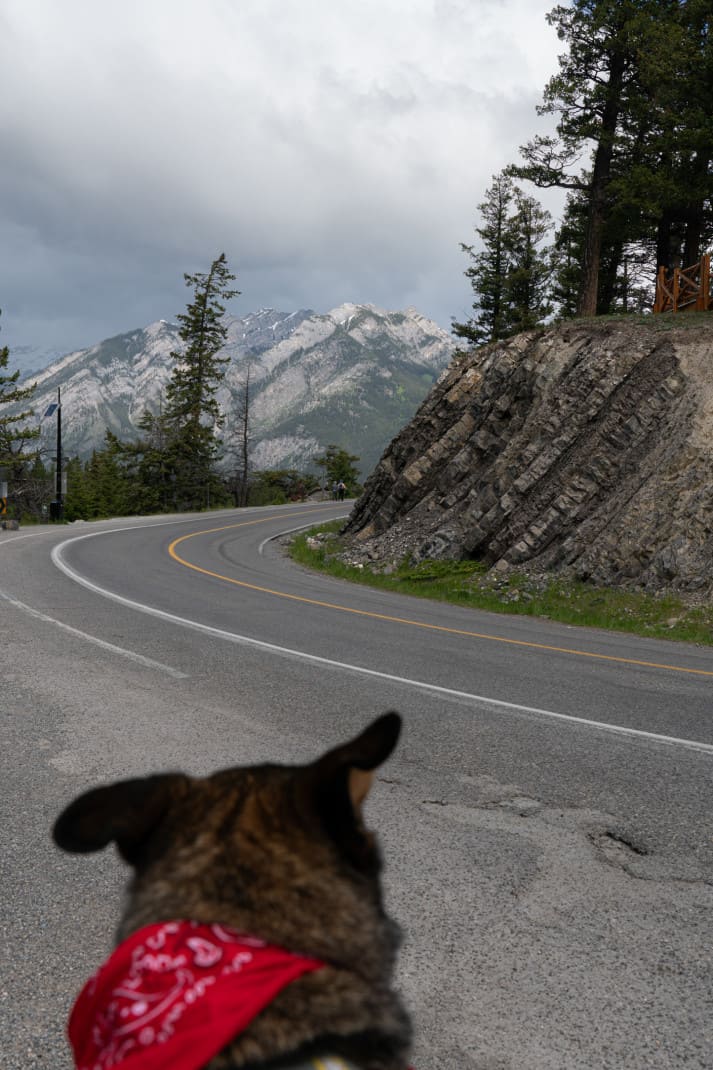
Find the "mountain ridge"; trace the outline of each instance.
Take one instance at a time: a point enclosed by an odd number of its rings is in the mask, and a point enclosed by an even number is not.
[[[366,475],[396,433],[411,416],[451,357],[456,345],[447,332],[413,308],[389,312],[373,306],[345,303],[323,314],[307,309],[286,312],[270,309],[225,318],[228,335],[222,355],[231,358],[217,396],[225,421],[223,436],[228,464],[233,441],[238,435],[237,407],[249,367],[252,463],[255,468],[304,467],[332,441],[359,455],[361,472]],[[38,384],[32,405],[40,415],[62,390],[64,452],[86,458],[103,445],[106,429],[126,440],[138,438],[137,424],[144,411],[157,411],[174,363],[169,353],[182,350],[178,324],[160,320],[60,357],[40,371],[22,379]],[[52,422],[42,431],[49,449],[54,431]]]

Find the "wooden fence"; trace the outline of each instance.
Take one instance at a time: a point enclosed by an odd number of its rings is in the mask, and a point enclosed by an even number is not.
[[[663,267],[659,268],[657,278],[655,303],[653,313],[713,310],[713,295],[711,291],[710,255],[704,254],[699,262],[685,269],[676,268],[670,273]]]

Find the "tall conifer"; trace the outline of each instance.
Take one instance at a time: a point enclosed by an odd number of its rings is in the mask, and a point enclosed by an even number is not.
[[[506,337],[508,333],[507,300],[507,288],[508,260],[507,256],[508,224],[514,196],[513,182],[504,172],[494,176],[492,184],[486,192],[485,200],[478,205],[482,223],[474,229],[483,244],[481,248],[461,243],[461,248],[469,256],[471,263],[464,274],[470,281],[475,298],[472,306],[474,314],[467,322],[453,322],[453,334],[473,344],[479,345]]]
[[[37,450],[28,449],[28,445],[39,438],[40,432],[39,426],[30,428],[26,422],[34,413],[31,407],[24,408],[19,412],[15,411],[11,414],[4,410],[4,406],[15,406],[19,403],[28,401],[33,396],[36,384],[21,387],[17,385],[20,375],[19,369],[12,373],[5,374],[9,361],[10,354],[8,346],[0,346],[0,466],[7,470],[9,478],[17,478],[26,465],[37,456]]]
[[[177,317],[180,324],[179,335],[186,349],[170,354],[176,363],[167,390],[166,421],[171,430],[171,458],[175,479],[175,490],[178,503],[184,507],[195,508],[210,504],[221,484],[214,471],[218,451],[217,432],[224,422],[215,396],[229,358],[218,356],[227,340],[227,328],[224,322],[225,302],[238,295],[239,291],[229,287],[236,277],[230,272],[225,254],[221,253],[213,262],[208,273],[184,274],[185,284],[193,289],[194,295],[185,312]]]
[[[547,251],[543,249],[543,243],[552,227],[552,218],[536,199],[525,194],[517,186],[514,192],[515,212],[508,222],[506,245],[509,263],[506,280],[507,300],[507,326],[509,335],[530,329],[542,323],[552,311],[549,295],[551,275],[551,262]]]
[[[646,244],[652,249],[650,275],[654,279],[656,264],[694,263],[711,231],[713,115],[710,105],[713,81],[710,29],[710,0],[575,0],[555,7],[547,18],[567,47],[559,59],[559,72],[546,85],[540,113],[557,116],[556,136],[537,136],[520,150],[525,162],[508,170],[514,177],[527,179],[541,187],[558,187],[572,191],[581,229],[577,239],[579,254],[576,315],[591,315],[612,310],[626,288],[626,268]],[[564,248],[574,248],[568,238]]]
[[[483,224],[475,229],[483,245],[478,249],[464,244],[460,247],[468,254],[471,264],[464,274],[470,281],[474,296],[473,308],[474,316],[466,322],[453,324],[453,334],[475,345],[496,341],[541,323],[551,310],[547,295],[551,270],[548,251],[541,245],[552,225],[550,216],[535,199],[526,195],[512,181],[504,171],[495,176],[483,202],[478,206]]]

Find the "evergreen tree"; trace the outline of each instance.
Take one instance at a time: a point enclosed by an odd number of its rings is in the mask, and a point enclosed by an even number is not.
[[[576,315],[592,315],[628,304],[628,273],[634,248],[655,247],[655,261],[668,267],[682,259],[693,264],[713,226],[711,213],[713,124],[710,101],[713,90],[709,0],[573,0],[572,4],[556,6],[547,17],[568,49],[559,59],[560,72],[547,84],[540,112],[557,116],[556,137],[537,137],[521,149],[525,163],[509,170],[513,176],[528,179],[540,187],[556,186],[572,191],[581,229],[573,244],[571,232],[556,239],[558,285],[561,290],[563,265],[568,271],[565,308],[570,306],[572,248],[578,246],[579,268]]]
[[[185,313],[178,316],[180,327],[179,335],[185,345],[184,350],[170,354],[176,363],[167,390],[166,420],[171,432],[171,449],[173,466],[176,478],[175,490],[179,506],[197,508],[222,498],[222,484],[215,471],[218,449],[217,433],[223,421],[216,398],[217,387],[224,376],[224,367],[229,358],[218,356],[227,339],[227,329],[223,320],[225,309],[224,303],[240,292],[229,287],[235,277],[229,270],[225,254],[221,254],[212,264],[208,273],[184,274],[186,285],[193,288],[194,296]]]
[[[153,465],[147,462],[147,456],[151,459],[151,448],[144,441],[123,443],[111,432],[107,430],[105,448],[95,456],[100,464],[99,476],[105,482],[104,501],[112,515],[134,515],[149,514],[161,511],[160,488]]]
[[[329,444],[324,455],[316,458],[314,463],[323,469],[329,486],[334,482],[344,482],[351,495],[360,490],[359,478],[360,474],[354,463],[359,460],[359,456],[350,454],[344,449],[335,444]]]
[[[87,467],[77,456],[67,460],[65,469],[67,478],[67,491],[64,497],[64,516],[68,521],[93,519],[96,515],[93,508],[94,502],[87,475]]]
[[[541,245],[552,225],[551,217],[534,198],[525,195],[505,173],[500,172],[486,193],[486,200],[479,205],[483,225],[475,228],[484,245],[477,252],[473,246],[461,245],[472,261],[465,274],[470,280],[475,299],[473,303],[474,316],[466,323],[453,323],[453,333],[476,345],[498,340],[541,323],[551,310],[547,294],[551,272],[549,254]]]
[[[506,337],[508,333],[507,298],[507,288],[506,279],[508,271],[507,251],[509,218],[514,196],[513,181],[502,171],[493,178],[493,183],[486,192],[486,199],[477,206],[483,223],[475,229],[482,242],[482,249],[477,251],[473,245],[461,244],[462,250],[468,254],[472,264],[465,272],[476,298],[472,305],[475,315],[463,323],[454,322],[452,328],[455,335],[475,345],[479,345]]]
[[[32,397],[36,388],[36,384],[21,387],[17,385],[20,375],[19,369],[12,373],[4,374],[8,366],[10,353],[8,346],[0,346],[0,466],[8,470],[9,477],[18,474],[37,457],[37,449],[27,449],[40,435],[39,427],[28,427],[26,422],[33,414],[32,408],[28,407],[19,412],[10,413],[2,411],[3,407],[26,402]]]
[[[506,241],[508,268],[506,279],[507,311],[507,334],[514,334],[538,326],[552,311],[552,305],[548,297],[551,277],[551,265],[548,251],[542,251],[542,244],[552,227],[551,215],[532,197],[525,195],[518,187],[514,188],[515,212],[508,222]]]
[[[560,225],[556,231],[552,254],[552,285],[551,296],[559,317],[564,319],[574,317],[577,313],[582,277],[582,268],[588,213],[587,198],[581,190],[568,196]],[[629,207],[619,204],[619,211],[615,208],[603,229],[598,282],[597,314],[605,314],[627,310],[628,299],[633,297],[631,269],[637,264],[637,295],[638,291],[638,265],[642,252],[640,245],[626,237],[632,230],[626,213]]]
[[[583,194],[579,191],[568,195],[560,224],[556,231],[551,254],[552,284],[552,297],[559,317],[564,319],[571,318],[576,315],[581,276],[582,254],[587,207]]]
[[[0,346],[0,467],[3,481],[8,483],[10,514],[19,517],[26,513],[33,514],[35,509],[36,487],[31,475],[32,466],[38,456],[38,449],[33,447],[40,434],[40,428],[28,426],[27,421],[34,413],[31,407],[21,407],[33,397],[36,383],[23,387],[17,385],[20,375],[20,370],[6,374],[10,355],[8,346]],[[6,405],[15,408],[19,404],[22,410],[11,413],[4,410]]]
[[[121,442],[111,432],[106,433],[107,447],[113,454],[118,462],[121,479],[126,486],[127,509],[132,514],[147,514],[169,510],[174,506],[175,460],[169,424],[161,406],[158,413],[144,412],[137,423],[142,435],[137,441]]]
[[[656,259],[658,265],[670,268],[676,265],[688,266],[697,261],[703,248],[713,239],[713,112],[711,101],[713,94],[713,47],[710,0],[683,0],[674,5],[673,19],[664,27],[659,25],[661,40],[658,53],[666,57],[666,62],[655,64],[651,77],[659,88],[656,112],[655,142],[648,163],[647,180],[658,195],[658,213],[656,239]]]
[[[168,493],[161,479],[161,464],[155,461],[151,445],[144,441],[124,443],[111,432],[106,432],[104,448],[95,451],[84,464],[76,457],[67,462],[67,493],[65,503],[65,515],[69,520],[156,513],[169,508]],[[145,416],[140,423],[145,427],[147,422]]]
[[[108,439],[108,445],[102,450],[95,450],[85,465],[84,473],[87,496],[87,505],[91,518],[97,518],[130,515],[127,498],[126,487],[120,463],[117,455],[118,451],[112,448],[111,439]]]
[[[174,488],[176,476],[171,449],[171,438],[169,422],[160,403],[158,413],[144,412],[138,422],[138,426],[142,433],[141,438],[132,446],[136,461],[134,478],[146,490],[148,498],[144,510],[149,512],[170,510],[174,505]]]
[[[512,168],[513,175],[530,180],[540,187],[556,186],[586,193],[587,219],[583,237],[581,270],[577,307],[578,315],[595,315],[603,230],[608,202],[609,184],[620,119],[630,83],[630,58],[626,37],[626,10],[631,6],[624,0],[576,0],[569,6],[556,6],[547,19],[556,27],[558,36],[569,48],[559,59],[560,73],[552,78],[546,87],[540,113],[558,115],[557,138],[539,136],[522,148],[526,165]],[[592,167],[588,172],[572,172],[590,142],[592,146]]]

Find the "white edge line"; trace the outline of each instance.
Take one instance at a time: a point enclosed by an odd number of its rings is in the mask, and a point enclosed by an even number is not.
[[[54,618],[14,598],[0,589],[0,598],[9,604],[36,619],[52,625],[65,632],[102,648],[112,653],[120,655],[151,669],[157,669],[177,679],[186,679],[189,675],[167,665],[84,632]]]
[[[170,666],[84,632],[54,618],[14,598],[6,592],[0,590],[0,599],[38,620],[52,625],[65,632],[115,654],[131,660],[148,668],[158,670],[176,679],[187,679],[189,675]],[[38,532],[31,532],[0,542],[0,546],[8,546],[17,541],[56,533],[55,529]],[[172,521],[160,521],[156,523],[126,526],[110,529],[111,532],[134,530],[148,526],[165,526]],[[107,533],[106,528],[102,530],[88,533],[80,538],[86,538]],[[192,518],[188,520],[177,520],[176,523],[192,523]]]
[[[104,533],[96,532],[64,541],[52,549],[51,558],[56,567],[71,579],[95,593],[137,611],[226,641],[249,646],[344,671],[348,671],[449,698],[482,704],[501,709],[524,713],[627,737],[670,746],[677,746],[713,757],[713,745],[693,740],[675,737],[573,716],[457,690],[311,654],[213,627],[129,599],[96,585],[78,573],[63,560],[62,551],[71,544]]]
[[[8,604],[36,619],[49,624],[75,637],[91,643],[107,651],[133,661],[148,668],[160,671],[176,679],[187,679],[190,675],[170,666],[87,633],[54,618],[26,604],[0,589],[0,598]],[[196,517],[179,519],[161,520],[148,519],[144,524],[133,524],[90,532],[63,542],[60,547],[68,543],[105,534],[144,529],[150,527],[171,526],[177,524],[196,523]],[[56,534],[56,528],[39,532],[30,532],[0,541],[0,547],[30,538]],[[71,576],[78,582],[82,582],[78,576]],[[110,592],[104,592],[106,597],[113,597]],[[305,527],[314,526],[315,519]],[[54,550],[51,556],[54,562]]]
[[[264,547],[269,543],[285,536],[317,526],[313,520],[311,523],[298,526],[276,534],[269,536],[260,543],[258,547],[258,555],[263,556]],[[338,516],[322,522],[325,523],[330,523],[335,520],[347,519],[350,514],[345,514],[342,516]]]

